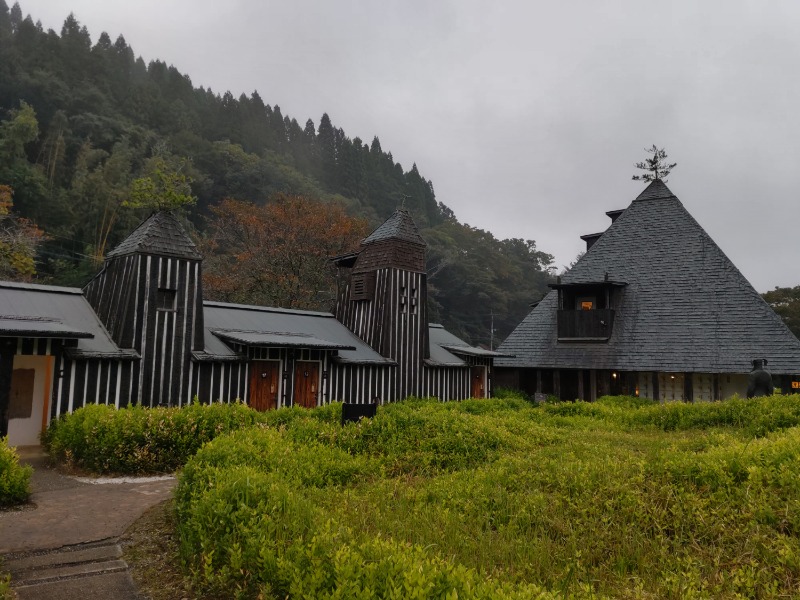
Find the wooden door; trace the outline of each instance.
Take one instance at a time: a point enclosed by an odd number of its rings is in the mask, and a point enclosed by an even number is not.
[[[277,361],[253,361],[250,365],[250,397],[249,406],[260,411],[264,411],[277,408],[279,387],[280,363]]]
[[[294,405],[309,408],[313,408],[317,406],[317,399],[319,395],[319,362],[297,361],[295,367]]]
[[[486,382],[485,378],[486,370],[485,366],[472,366],[472,386],[471,397],[476,398],[486,398],[486,389],[485,391]]]

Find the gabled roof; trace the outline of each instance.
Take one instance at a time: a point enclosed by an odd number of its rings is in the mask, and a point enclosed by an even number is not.
[[[767,358],[770,371],[777,374],[800,374],[800,341],[795,337],[662,181],[657,180],[648,186],[613,223],[568,273],[562,276],[562,284],[592,283],[607,280],[626,282],[627,286],[616,291],[615,316],[612,334],[607,343],[557,342],[557,290],[550,292],[500,346],[500,350],[514,354],[516,358],[499,358],[496,366],[552,368],[586,368],[640,371],[748,373],[754,358]]]
[[[419,233],[416,225],[410,214],[406,209],[398,208],[383,224],[376,229],[366,238],[362,241],[362,245],[367,245],[375,242],[393,239],[402,240],[416,244],[426,246],[426,243]]]
[[[471,346],[453,334],[447,331],[441,324],[431,323],[429,327],[429,338],[430,358],[425,362],[431,366],[467,366],[462,356],[487,357],[508,356],[502,353]]]
[[[225,342],[238,343],[247,346],[304,348],[338,350],[337,361],[342,363],[395,365],[394,361],[383,357],[351,332],[330,313],[204,301],[204,352],[195,355],[197,360],[244,360],[244,356],[236,352]]]
[[[129,254],[140,253],[198,260],[202,258],[195,245],[186,233],[179,221],[169,212],[160,211],[153,214],[143,222],[124,240],[106,255],[110,258]]]
[[[16,283],[2,281],[0,285],[0,337],[22,337],[68,339],[78,339],[78,347],[67,349],[71,357],[104,357],[129,359],[139,357],[134,351],[121,349],[115,344],[84,296],[80,289],[75,288]]]

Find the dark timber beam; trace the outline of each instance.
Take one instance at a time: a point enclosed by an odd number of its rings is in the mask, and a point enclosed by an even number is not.
[[[653,400],[661,401],[660,397],[659,382],[659,372],[652,372],[651,375],[652,384],[653,392]]]
[[[14,356],[16,352],[16,340],[12,339],[2,339],[0,342],[0,437],[7,436],[9,427],[9,412],[11,384]]]

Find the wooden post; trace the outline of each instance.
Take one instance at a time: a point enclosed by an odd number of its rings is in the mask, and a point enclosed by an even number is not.
[[[712,400],[716,401],[720,400],[720,391],[719,378],[719,374],[715,373],[712,376]]]
[[[542,373],[540,369],[536,369],[536,393],[542,393]]]
[[[14,356],[16,352],[16,340],[12,339],[0,340],[0,437],[8,436],[9,420],[9,412],[11,383],[13,368]]]
[[[584,390],[584,381],[583,370],[578,370],[578,397],[581,401],[585,401]]]
[[[684,373],[684,401],[689,402],[693,402],[693,373]]]
[[[560,370],[553,370],[553,382],[554,394],[557,398],[561,399],[560,378]]]
[[[597,382],[596,375],[597,373],[595,369],[591,369],[590,372],[590,401],[595,402],[597,399]]]
[[[652,381],[653,395],[653,399],[656,400],[661,401],[660,395],[659,384],[659,372],[651,372]]]

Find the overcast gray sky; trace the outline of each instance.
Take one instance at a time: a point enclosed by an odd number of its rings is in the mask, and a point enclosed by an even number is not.
[[[704,0],[649,2],[621,0],[542,1],[404,0],[361,1],[307,0],[264,1],[148,0],[21,0],[22,12],[58,31],[70,10],[88,27],[94,42],[103,30],[115,38],[120,33],[144,60],[161,59],[189,75],[194,84],[237,95],[258,90],[263,100],[303,123],[310,117],[318,124],[323,111],[350,136],[369,142],[375,134],[406,170],[416,161],[421,174],[433,181],[437,199],[452,208],[460,220],[504,237],[535,239],[540,249],[555,255],[558,267],[570,263],[584,245],[578,236],[602,230],[610,223],[604,211],[626,207],[644,186],[631,180],[634,162],[645,159],[644,147],[663,146],[678,164],[667,185],[759,291],[800,284],[800,168],[800,3],[793,1]]]

